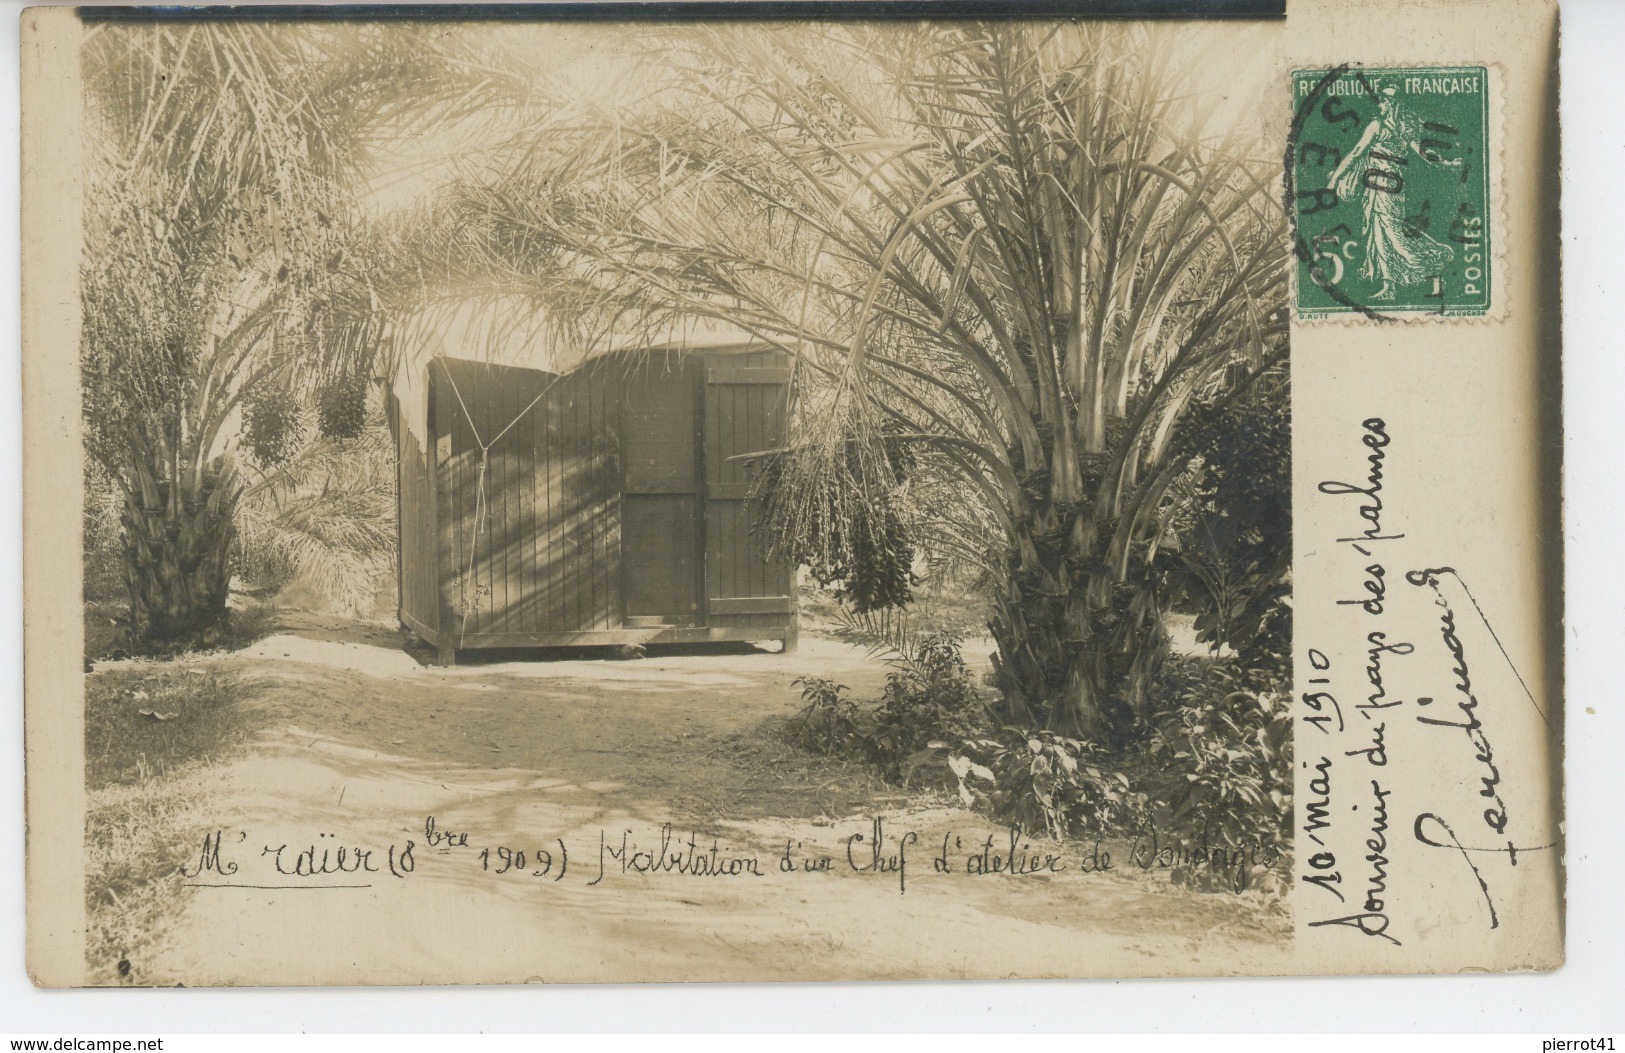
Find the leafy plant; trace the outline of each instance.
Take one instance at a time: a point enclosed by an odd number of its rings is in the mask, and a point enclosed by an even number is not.
[[[1165,663],[1149,695],[1147,718],[1128,749],[1120,750],[1045,729],[993,725],[986,703],[975,690],[954,636],[929,635],[891,658],[895,668],[877,705],[862,706],[845,696],[846,687],[823,678],[799,678],[806,706],[791,733],[796,742],[819,753],[865,758],[889,781],[909,784],[924,773],[938,772],[968,806],[1055,838],[1141,835],[1153,825],[1162,843],[1191,851],[1238,853],[1265,870],[1290,858],[1292,769],[1289,671],[1284,657],[1176,657]],[[1235,868],[1192,863],[1174,868],[1173,879],[1204,887],[1238,887]],[[1241,875],[1268,884],[1269,875]]]
[[[1145,817],[1147,802],[1144,794],[1132,792],[1129,777],[1107,764],[1100,752],[1087,743],[1045,730],[1029,731],[1006,727],[999,737],[967,740],[948,763],[959,781],[960,796],[969,806],[982,805],[995,817],[1045,831],[1054,839],[1087,835],[1098,836],[1131,828]]]
[[[1176,703],[1159,715],[1145,752],[1155,791],[1158,825],[1187,847],[1256,852],[1264,859],[1278,862],[1290,858],[1293,778],[1290,674],[1284,659],[1261,663],[1231,658],[1200,661],[1175,689]],[[1200,870],[1189,875],[1192,881],[1226,882],[1231,879],[1219,870]]]
[[[235,569],[260,586],[279,587],[296,577],[310,584],[330,608],[353,615],[366,611],[381,582],[388,582],[393,569],[395,492],[394,451],[387,429],[372,425],[350,439],[322,438],[302,448],[292,459],[248,484],[239,502],[237,543],[233,551]]]
[[[1217,649],[1224,644],[1247,656],[1284,652],[1290,643],[1291,492],[1290,405],[1284,365],[1262,378],[1250,394],[1221,411],[1202,406],[1201,451],[1170,505],[1169,540],[1158,562],[1175,601],[1196,612],[1197,639]]]
[[[1274,660],[1248,664],[1236,658],[1182,658],[1168,662],[1153,693],[1152,728],[1126,754],[1108,755],[1097,745],[1042,730],[1003,727],[999,733],[965,740],[947,759],[965,803],[1001,819],[1044,830],[1054,837],[1138,836],[1154,825],[1161,840],[1203,859],[1198,850],[1243,855],[1259,871],[1290,858],[1292,792],[1290,686],[1284,658]],[[1174,867],[1173,879],[1202,887],[1237,887],[1236,869],[1195,863]],[[1267,885],[1268,875],[1248,874]]]
[[[959,650],[959,640],[951,635],[938,634],[924,638],[902,666],[889,674],[868,740],[868,750],[885,777],[907,783],[918,769],[940,758],[944,746],[981,732],[991,721],[987,704],[977,691]]]
[[[792,683],[801,686],[803,701],[807,704],[791,727],[791,740],[811,751],[827,756],[860,752],[864,736],[856,703],[843,695],[848,688],[827,678],[815,677],[799,677]]]
[[[835,624],[831,634],[838,640],[865,648],[870,659],[878,657],[899,668],[907,667],[929,633],[922,633],[915,625],[917,611],[898,607],[885,607],[859,612],[841,604],[834,609]]]
[[[797,678],[806,706],[792,728],[792,739],[817,753],[859,756],[874,765],[885,779],[907,785],[925,768],[935,768],[951,744],[985,731],[989,722],[987,702],[977,691],[960,654],[957,638],[943,634],[926,637],[906,655],[897,655],[879,703],[864,708],[843,695],[847,688],[823,677]]]

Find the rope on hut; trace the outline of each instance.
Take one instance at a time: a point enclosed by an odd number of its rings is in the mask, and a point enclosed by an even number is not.
[[[503,428],[489,442],[483,439],[449,367],[441,359],[436,358],[451,387],[476,443],[481,448],[476,487],[476,500],[474,530],[469,547],[468,571],[465,580],[473,583],[475,601],[477,602],[480,586],[475,574],[478,542],[488,511],[487,481],[490,449],[505,436],[539,404],[564,377],[557,377],[551,382]],[[465,590],[463,599],[458,644],[460,648],[463,644],[471,605]]]

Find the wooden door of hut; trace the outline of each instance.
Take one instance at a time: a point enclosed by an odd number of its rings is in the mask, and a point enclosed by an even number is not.
[[[622,575],[626,598],[626,626],[690,626],[704,624],[702,568],[705,556],[702,532],[700,434],[692,369],[685,364],[651,357],[626,378],[622,435],[624,493],[621,519]]]
[[[778,448],[784,441],[788,374],[781,357],[768,352],[725,358],[712,357],[699,362],[703,411],[705,555],[704,588],[708,622],[744,633],[794,623],[794,605],[790,594],[793,568],[767,558],[757,529],[761,502],[751,496],[757,463],[742,455]]]
[[[761,511],[750,489],[752,464],[738,455],[775,448],[783,442],[788,375],[785,356],[757,347],[628,351],[598,358],[567,374],[438,356],[424,365],[423,384],[398,387],[391,406],[398,442],[401,624],[435,647],[444,662],[469,649],[778,639],[791,649],[797,637],[792,567],[767,559],[755,526]],[[413,397],[425,398],[427,412],[412,426]]]

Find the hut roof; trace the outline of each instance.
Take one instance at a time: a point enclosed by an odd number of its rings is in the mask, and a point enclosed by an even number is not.
[[[689,319],[652,329],[626,327],[587,337],[569,335],[532,301],[518,296],[472,297],[419,311],[393,326],[390,336],[384,375],[400,402],[405,423],[420,445],[427,443],[427,410],[426,387],[429,366],[434,358],[451,358],[566,375],[590,361],[614,353],[637,350],[721,350],[764,347],[763,341],[737,326],[710,319]]]

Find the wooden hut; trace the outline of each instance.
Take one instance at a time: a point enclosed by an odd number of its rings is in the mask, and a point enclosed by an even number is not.
[[[451,663],[462,649],[778,640],[790,651],[797,641],[792,567],[767,558],[756,530],[760,502],[751,497],[752,462],[738,455],[776,448],[783,440],[789,374],[787,356],[763,345],[712,330],[646,346],[614,347],[589,356],[552,347],[541,332],[496,331],[474,311],[467,317],[420,325],[398,355],[388,405],[398,446],[399,620]]]

